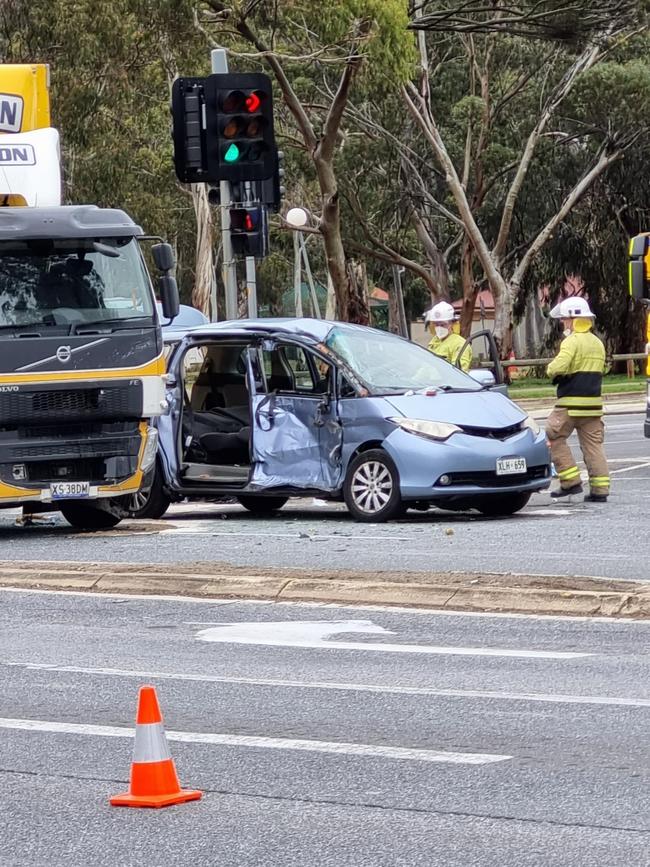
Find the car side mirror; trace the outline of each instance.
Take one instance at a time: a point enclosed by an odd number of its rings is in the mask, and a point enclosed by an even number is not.
[[[496,384],[496,380],[494,375],[490,370],[482,369],[469,370],[469,376],[472,378],[486,389],[493,388]]]

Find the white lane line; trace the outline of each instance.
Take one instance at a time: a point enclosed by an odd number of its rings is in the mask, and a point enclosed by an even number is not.
[[[358,756],[373,758],[407,760],[423,762],[480,765],[499,762],[511,759],[511,755],[472,753],[461,753],[423,749],[301,739],[233,735],[222,733],[175,731],[166,731],[167,739],[174,742],[265,749],[283,750]],[[70,734],[100,737],[131,738],[135,735],[132,728],[23,719],[0,718],[0,728],[54,734]]]
[[[0,587],[0,594],[31,595],[71,596],[97,604],[99,599],[124,604],[138,602],[151,602],[178,603],[191,606],[206,606],[212,608],[231,606],[254,608],[265,606],[269,608],[306,609],[324,610],[328,612],[341,610],[357,614],[361,611],[384,612],[397,616],[441,618],[468,618],[502,620],[542,621],[596,624],[618,630],[647,630],[650,626],[650,620],[614,619],[604,616],[564,615],[469,611],[449,609],[422,608],[410,609],[378,603],[354,604],[313,601],[297,602],[282,600],[278,601],[261,598],[241,599],[202,598],[176,595],[102,593],[101,596],[85,591],[38,589],[27,589],[19,587]],[[595,579],[602,581],[612,580],[605,576],[583,575],[578,574],[571,577]],[[183,621],[184,625],[218,625],[212,621]],[[533,577],[548,578],[547,573],[531,573]],[[641,585],[648,579],[630,579]],[[502,575],[497,571],[485,574]],[[453,569],[450,574],[458,574]],[[55,561],[67,563],[71,561]]]
[[[636,464],[632,466],[620,469],[610,471],[610,475],[626,473],[640,469],[646,468],[650,467],[650,461],[644,461],[646,462]]]
[[[38,663],[1,663],[3,667],[21,668],[31,670],[93,675],[97,676],[131,678],[142,680],[167,680],[229,685],[256,686],[286,689],[297,689],[323,691],[373,693],[392,695],[408,695],[428,697],[444,697],[466,699],[478,699],[604,706],[650,708],[650,699],[604,696],[534,693],[517,693],[505,691],[396,686],[343,682],[290,680],[270,678],[252,678],[182,673],[68,666],[60,666]]]

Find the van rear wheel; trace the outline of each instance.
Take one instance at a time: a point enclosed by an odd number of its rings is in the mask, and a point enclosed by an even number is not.
[[[280,496],[268,496],[242,495],[237,497],[240,504],[247,510],[253,514],[263,516],[270,515],[279,510],[286,504],[289,498]]]

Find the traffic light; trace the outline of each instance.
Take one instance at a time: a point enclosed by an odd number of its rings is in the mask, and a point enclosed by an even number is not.
[[[277,167],[277,152],[274,135],[272,86],[269,76],[259,73],[226,73],[210,75],[206,81],[206,115],[208,148],[207,157],[207,166],[210,177],[235,182],[264,180],[272,177]]]
[[[268,243],[268,226],[265,207],[261,205],[233,207],[229,209],[232,250],[235,255],[244,256],[264,257],[267,253]]]
[[[176,175],[182,183],[199,183],[207,181],[206,156],[206,132],[203,121],[205,78],[179,78],[174,81],[172,88],[172,103],[174,158]]]
[[[277,214],[280,210],[282,199],[286,191],[283,182],[285,171],[283,166],[284,154],[282,151],[276,151],[276,163],[275,170],[272,177],[261,182],[260,200],[268,206],[271,211]]]

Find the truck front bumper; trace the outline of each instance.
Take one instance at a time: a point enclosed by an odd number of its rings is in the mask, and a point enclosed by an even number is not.
[[[76,430],[71,425],[53,426],[46,431],[41,429],[38,436],[30,435],[28,430],[0,432],[0,507],[11,507],[27,502],[55,503],[59,499],[79,498],[92,499],[124,496],[138,492],[154,464],[157,450],[157,431],[145,422],[120,422],[78,426]]]

